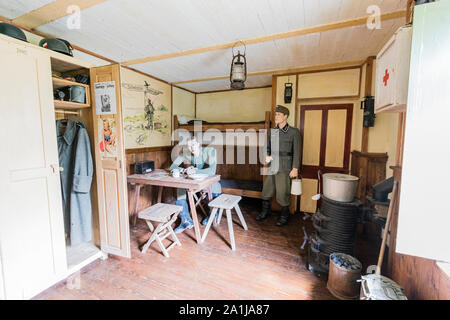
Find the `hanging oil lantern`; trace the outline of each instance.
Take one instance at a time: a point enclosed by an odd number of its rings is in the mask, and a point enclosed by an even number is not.
[[[288,77],[288,81],[286,84],[285,82],[284,98],[284,102],[287,103],[291,103],[292,100],[293,90],[292,88],[293,84],[289,82],[289,79]]]
[[[245,44],[241,41],[240,41],[244,46],[244,54],[241,54],[239,50],[237,54],[234,54],[234,48],[236,44],[233,46],[232,51],[233,56],[231,64],[230,77],[230,88],[234,90],[241,90],[245,88],[245,82],[247,78],[247,69],[245,53]]]

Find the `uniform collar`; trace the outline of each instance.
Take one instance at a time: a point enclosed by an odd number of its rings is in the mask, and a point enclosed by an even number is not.
[[[278,125],[275,127],[275,128],[280,130],[285,133],[289,130],[289,125],[287,122],[286,124],[281,130]]]
[[[67,121],[67,125],[65,130],[63,134],[61,131],[62,120],[58,120],[57,127],[57,135],[58,137],[62,136],[68,145],[71,145],[75,137],[76,133],[76,122],[72,120],[68,119]]]

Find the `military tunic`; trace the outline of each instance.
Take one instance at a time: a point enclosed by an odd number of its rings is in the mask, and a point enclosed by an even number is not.
[[[262,198],[265,200],[269,200],[276,194],[277,202],[282,206],[289,206],[290,200],[291,181],[289,175],[290,171],[294,168],[300,169],[300,162],[301,142],[299,130],[286,124],[281,130],[278,126],[271,130],[270,138],[267,147],[267,153],[273,157],[273,158],[268,169],[268,175],[264,183],[262,193]]]

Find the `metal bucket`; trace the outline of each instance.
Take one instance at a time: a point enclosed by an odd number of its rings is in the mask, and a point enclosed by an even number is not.
[[[327,287],[331,294],[341,300],[357,300],[360,296],[360,284],[358,281],[361,277],[361,270],[362,266],[360,262],[355,258],[346,254],[338,253],[333,253],[330,255],[329,266],[329,271]]]
[[[70,98],[69,98],[71,102],[84,103],[82,104],[86,103],[86,94],[85,87],[83,86],[74,85],[69,88]]]

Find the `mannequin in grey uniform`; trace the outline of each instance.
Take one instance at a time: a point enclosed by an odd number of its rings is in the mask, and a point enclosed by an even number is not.
[[[272,162],[274,160],[278,160],[278,170],[268,175],[264,183],[262,193],[262,209],[261,214],[257,216],[256,221],[264,221],[270,214],[270,201],[276,193],[276,199],[281,207],[281,213],[276,225],[282,226],[288,223],[290,213],[289,208],[290,200],[291,178],[297,178],[300,162],[300,156],[301,144],[300,133],[298,129],[288,125],[287,120],[289,115],[289,111],[286,107],[278,105],[275,114],[275,121],[276,127],[271,130],[271,138],[268,143],[266,163]],[[273,135],[277,135],[279,143],[279,150],[272,149],[271,142]]]

